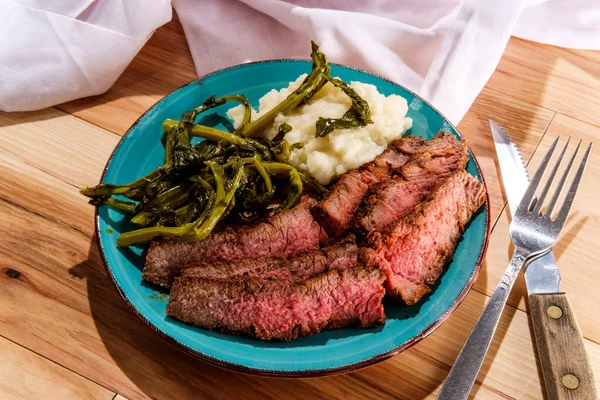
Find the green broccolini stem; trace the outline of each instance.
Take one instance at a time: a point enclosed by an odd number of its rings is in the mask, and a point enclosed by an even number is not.
[[[289,176],[291,189],[285,201],[280,206],[276,208],[275,213],[278,213],[294,207],[299,201],[303,190],[303,184],[300,173],[292,166],[288,164],[273,162],[263,164],[267,171],[271,174],[288,174]]]
[[[293,128],[292,126],[285,122],[283,122],[283,123],[279,125],[277,134],[273,137],[272,142],[276,142],[281,141],[283,140],[285,135],[290,132]]]
[[[129,192],[150,183],[167,175],[170,169],[163,166],[156,169],[145,176],[134,181],[124,185],[102,184],[93,187],[89,187],[80,189],[80,193],[87,197],[117,195],[123,195],[127,197],[128,193]]]
[[[212,96],[199,106],[184,113],[180,120],[165,120],[163,126],[166,136],[164,164],[145,176],[125,185],[100,184],[94,187],[81,189],[81,193],[91,198],[90,202],[98,207],[105,204],[134,215],[131,221],[144,227],[121,235],[117,238],[117,246],[128,246],[146,242],[159,238],[169,238],[179,240],[201,240],[210,235],[217,223],[234,210],[244,213],[258,215],[267,210],[277,190],[288,196],[275,211],[277,213],[294,207],[299,201],[305,184],[321,194],[328,192],[325,188],[287,163],[292,151],[303,144],[290,144],[282,138],[293,128],[286,123],[280,124],[276,138],[269,140],[258,137],[273,124],[277,114],[288,112],[307,102],[329,81],[343,89],[353,100],[353,107],[338,121],[323,121],[330,125],[338,123],[350,126],[369,119],[368,106],[346,85],[331,79],[326,57],[313,41],[311,56],[313,60],[313,69],[296,90],[281,103],[256,120],[252,122],[252,108],[247,98],[241,95]],[[224,104],[229,101],[239,102],[245,108],[241,123],[233,133],[195,123],[199,114]],[[289,184],[276,189],[272,182],[274,174],[289,178]],[[191,145],[192,136],[205,138],[201,144]],[[126,197],[134,202],[113,198],[114,195]]]
[[[116,209],[132,214],[136,212],[136,208],[137,204],[136,203],[112,198],[108,198],[106,202],[107,205],[111,206]]]
[[[176,216],[180,216],[185,214],[187,210],[190,206],[191,205],[187,204],[186,205],[179,208],[175,211]]]
[[[145,208],[157,208],[159,213],[161,211],[165,211],[169,209],[175,209],[186,202],[190,196],[188,192],[182,185],[178,185],[156,196]],[[147,226],[149,222],[152,212],[148,211],[143,211],[135,215],[131,220],[131,222],[138,225]]]
[[[195,124],[191,124],[191,136],[201,137],[214,142],[219,142],[223,141],[235,145],[247,145],[248,141],[245,139],[219,129]],[[163,123],[162,127],[165,132],[169,132],[169,130],[178,125],[179,121],[171,119],[166,119]]]
[[[217,164],[207,162],[208,165],[214,173],[217,187],[216,190],[217,193],[214,207],[212,209],[210,214],[198,228],[196,224],[192,230],[184,236],[184,240],[201,240],[207,237],[213,230],[216,225],[222,217],[229,205],[234,200],[234,195],[239,186],[243,173],[243,164],[240,162],[234,176],[230,182],[230,187],[226,190],[225,184],[217,169]]]
[[[261,176],[264,182],[267,190],[267,195],[269,198],[273,196],[274,192],[274,188],[268,172],[264,165],[258,157],[251,158],[243,158],[242,161],[248,164],[253,164],[253,165],[257,171]]]
[[[150,223],[150,218],[152,214],[152,213],[145,211],[144,211],[135,215],[131,220],[131,222],[137,225],[144,226],[148,226]]]
[[[316,190],[317,193],[322,195],[327,193],[328,189],[321,185],[313,179],[299,171],[291,165],[283,163],[275,162],[271,162],[267,163],[262,163],[270,174],[281,174],[290,173],[293,169],[297,174],[301,181]]]
[[[327,194],[329,190],[325,187],[320,184],[312,178],[298,171],[299,176],[303,183],[311,187],[315,190],[317,194],[322,195],[323,195]]]
[[[234,177],[232,178],[229,189],[225,190],[225,184],[222,173],[216,169],[218,168],[217,163],[207,162],[207,164],[214,174],[216,183],[216,198],[214,207],[210,210],[210,214],[207,218],[204,212],[198,220],[185,224],[179,227],[148,227],[124,233],[119,236],[117,240],[117,246],[130,246],[136,244],[147,242],[157,237],[188,240],[201,240],[208,236],[212,231],[225,212],[235,193],[239,185],[243,173],[243,169],[241,163],[238,167]]]
[[[297,149],[304,149],[304,143],[295,143],[291,145],[286,141],[282,140],[274,145],[272,148],[274,155],[275,160],[283,163],[287,163],[291,155],[292,150]]]
[[[271,174],[289,174],[290,170],[295,170],[295,167],[285,163],[275,162],[266,162],[268,163],[263,163],[263,164],[267,171]]]
[[[176,120],[166,120],[163,124],[163,129],[167,134],[165,153],[165,163],[171,160],[173,151],[174,144],[178,131],[184,130],[188,124],[194,124],[195,120],[199,114],[207,110],[224,104],[228,101],[239,101],[244,108],[244,115],[240,125],[236,131],[237,132],[251,121],[251,117],[252,109],[248,100],[245,96],[236,94],[228,95],[217,98],[213,95],[200,106],[183,114],[182,119],[178,121]],[[168,126],[164,124],[169,121]]]
[[[313,62],[313,68],[311,72],[305,79],[296,91],[290,94],[287,98],[256,120],[248,124],[240,130],[240,134],[245,137],[254,137],[268,128],[272,125],[275,118],[278,114],[288,112],[305,103],[311,99],[313,95],[319,91],[326,82],[325,76],[331,71],[324,54],[320,52],[318,46],[312,41],[312,51],[311,55]]]
[[[149,242],[155,238],[159,237],[174,238],[172,239],[180,238],[190,230],[192,226],[192,222],[178,227],[163,227],[159,226],[155,227],[147,227],[121,234],[117,239],[117,246],[129,246],[141,243]]]
[[[240,125],[236,130],[236,132],[243,128],[250,122],[252,109],[248,100],[245,96],[241,95],[229,95],[221,97],[227,101],[237,101],[241,103],[244,108],[244,115]]]
[[[177,130],[175,126],[174,128],[170,129],[166,134],[165,143],[165,151],[164,164],[169,164],[171,161],[173,157],[173,146],[174,138],[176,134]]]
[[[206,164],[212,172],[214,176],[215,180],[216,188],[215,187],[216,198],[215,202],[218,204],[220,202],[225,198],[225,194],[224,173],[219,165],[213,162],[207,162]]]
[[[257,141],[249,138],[245,138],[240,136],[214,128],[195,124],[190,124],[191,128],[189,131],[192,136],[201,137],[208,140],[219,143],[219,142],[223,141],[233,145],[253,148],[260,154],[263,159],[270,159],[269,149]],[[174,126],[175,126],[180,122],[172,119],[166,119],[163,124],[163,131],[168,132]]]
[[[121,195],[126,193],[132,189],[132,187],[127,185],[123,186],[119,186],[110,184],[102,184],[92,187],[88,187],[80,189],[80,193],[85,196],[89,197],[98,196]]]

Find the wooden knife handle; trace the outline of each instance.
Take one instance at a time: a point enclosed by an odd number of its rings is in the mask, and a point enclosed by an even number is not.
[[[563,292],[554,294],[533,294],[529,296],[530,312],[536,339],[537,347],[548,397],[552,400],[557,399],[598,399],[591,366],[584,345],[584,340],[566,296]]]

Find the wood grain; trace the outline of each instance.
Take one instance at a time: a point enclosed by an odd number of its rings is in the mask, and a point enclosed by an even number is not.
[[[223,371],[192,359],[164,342],[130,313],[103,273],[96,247],[91,245],[87,261],[83,252],[90,242],[72,234],[72,229],[0,202],[0,218],[8,222],[21,221],[24,226],[35,225],[41,234],[34,234],[25,227],[15,230],[29,250],[23,254],[7,253],[7,246],[0,247],[0,256],[7,261],[9,267],[20,272],[19,279],[9,278],[3,270],[0,302],[13,305],[0,311],[0,331],[6,336],[30,348],[38,349],[41,354],[131,399],[150,397],[160,399],[198,397],[230,398],[244,393],[243,388],[252,387],[252,398],[280,398],[291,392],[301,397],[322,398],[395,398],[420,398],[434,396],[487,298],[474,290],[455,314],[434,334],[398,357],[360,372],[329,378],[305,380],[266,379]],[[476,391],[477,398],[516,398],[520,396],[539,399],[541,388],[536,372],[535,356],[525,313],[512,308],[502,317],[498,334],[480,375]],[[600,349],[596,348],[591,354],[596,369],[600,369]]]
[[[16,157],[32,167],[48,173],[57,179],[64,182],[76,189],[85,184],[96,184],[99,180],[102,169],[119,139],[117,135],[94,126],[84,121],[54,109],[27,113],[0,113],[0,126],[4,126],[3,133],[0,137],[0,147],[5,155]]]
[[[519,147],[527,160],[533,153],[540,139],[549,125],[554,115],[554,112],[511,98],[496,91],[485,88],[479,95],[457,128],[461,134],[467,138],[470,147],[484,172],[484,177],[486,182],[491,203],[491,221],[495,222],[506,201],[506,197],[502,189],[499,168],[496,160],[496,156],[488,120],[492,119],[510,131],[514,141]]]
[[[496,70],[488,82],[487,87],[521,100],[547,108],[561,114],[596,125],[600,125],[600,96],[600,51],[588,51],[563,48],[535,43],[517,38],[511,38]]]
[[[93,400],[112,400],[115,394],[104,388],[18,345],[0,337],[0,391],[0,397],[4,399],[17,400],[82,400],[86,399]]]
[[[57,108],[118,134],[123,135],[130,126],[152,105],[175,89],[197,78],[191,55],[181,26],[174,12],[173,20],[169,23],[157,30],[112,87],[103,95],[89,97],[58,105]]]
[[[592,152],[582,181],[568,219],[553,249],[561,275],[561,289],[570,295],[570,301],[576,315],[582,315],[579,321],[584,337],[600,344],[600,310],[597,305],[600,300],[597,288],[600,275],[596,260],[596,251],[600,230],[600,210],[597,205],[598,199],[597,183],[600,179],[600,151],[595,147]],[[491,294],[509,262],[513,248],[508,235],[510,216],[503,212],[495,227],[482,273],[487,279],[479,278],[475,285],[475,289],[487,294]],[[557,113],[530,162],[529,169],[531,175],[556,136],[560,134],[565,137],[571,134],[573,142],[582,139],[586,142],[600,140],[600,128]],[[526,301],[527,293],[522,273],[518,278],[507,303],[526,311]]]
[[[508,238],[509,215],[501,211],[504,201],[487,119],[492,118],[507,128],[533,166],[556,133],[565,132],[590,140],[600,138],[598,105],[600,53],[565,50],[512,38],[497,70],[458,128],[467,138],[483,169],[492,200],[492,215],[497,217],[486,260],[475,287],[457,311],[434,333],[396,358],[348,375],[310,379],[267,379],[220,370],[190,357],[164,342],[130,312],[106,276],[93,236],[93,210],[77,192],[78,187],[97,183],[104,164],[119,138],[144,111],[162,97],[196,76],[181,26],[176,19],[156,32],[114,86],[105,94],[59,105],[58,109],[0,115],[0,304],[0,335],[11,340],[20,356],[6,359],[0,370],[26,377],[36,362],[47,363],[77,378],[67,378],[68,385],[81,399],[91,392],[93,398],[104,398],[104,393],[119,393],[116,399],[227,398],[284,398],[347,399],[396,398],[411,399],[434,398],[469,332],[507,264],[511,249]],[[600,233],[600,221],[595,186],[589,183],[580,190],[571,217],[556,248],[563,289],[570,294],[571,305],[579,319],[596,382],[600,387],[600,318],[595,249]],[[526,289],[519,277],[471,396],[478,399],[539,399],[544,396],[525,301]],[[584,181],[596,182],[600,173],[600,159],[594,153]],[[4,382],[0,383],[0,398],[13,397],[14,390]],[[44,381],[42,394],[51,393],[56,380]],[[17,393],[33,399],[38,392],[22,391]],[[102,391],[94,392],[87,379],[97,383]]]
[[[532,322],[546,389],[549,398],[562,400],[571,399],[593,400],[597,399],[595,384],[593,374],[586,351],[583,339],[576,318],[564,293],[556,293],[554,294],[534,294],[529,296],[529,303]]]
[[[432,347],[416,347],[399,358],[354,374],[320,380],[271,380],[225,372],[193,359],[168,345],[131,314],[106,277],[94,240],[66,225],[40,215],[36,209],[28,210],[0,201],[0,218],[8,224],[0,226],[0,237],[10,237],[10,242],[0,242],[0,258],[2,262],[0,301],[11,306],[0,308],[0,331],[5,336],[63,365],[132,399],[148,396],[159,399],[198,396],[226,398],[239,395],[244,387],[252,387],[256,397],[279,398],[289,392],[298,393],[298,397],[342,398],[352,394],[357,398],[385,397],[423,398],[436,389],[449,369],[448,365],[430,357],[429,353],[457,353],[460,346],[459,336],[451,331],[461,331],[466,317],[455,319],[454,325],[445,324],[456,341],[443,340]],[[466,319],[473,320],[486,298],[479,294],[471,302],[471,309]],[[496,391],[483,387],[480,392],[492,399]],[[390,378],[397,374],[410,378],[400,382]],[[12,278],[9,269],[20,272],[18,278]]]
[[[95,138],[114,140],[115,135],[98,132],[96,126],[87,126],[79,119],[54,111],[52,115],[42,113],[49,125],[45,129],[35,122],[17,123],[12,114],[2,116],[5,125],[0,143],[4,159],[12,171],[25,172],[27,191],[20,189],[20,196],[10,195],[10,201],[0,201],[0,219],[7,223],[0,226],[0,237],[10,238],[0,242],[0,258],[2,262],[0,301],[11,306],[0,309],[0,332],[5,336],[131,399],[150,397],[160,398],[200,396],[225,398],[245,393],[241,388],[252,387],[256,397],[280,398],[290,393],[318,398],[342,398],[350,396],[358,398],[421,398],[434,396],[485,303],[486,296],[473,291],[454,316],[426,340],[394,359],[359,372],[343,376],[310,380],[284,380],[266,379],[225,372],[193,359],[166,344],[132,315],[115,291],[104,272],[92,233],[91,208],[72,185],[95,183],[103,165],[101,159],[108,156],[110,149],[103,156],[95,154],[101,146]],[[541,396],[541,384],[536,377],[535,356],[525,313],[513,309],[503,317],[497,339],[480,375],[476,393],[478,398],[519,397],[535,398]],[[60,140],[64,137],[76,142],[87,138],[87,146],[82,147],[82,156],[88,160],[89,167],[73,173],[76,178],[64,179],[64,164],[69,162],[70,153],[58,151],[51,161],[44,147],[35,145],[27,150],[23,144],[36,139],[39,129],[44,129],[46,141]],[[55,193],[62,193],[63,210],[71,210],[68,217],[47,207],[55,200]],[[18,279],[9,278],[8,268],[21,272]],[[596,351],[592,360],[599,365],[600,354]],[[55,129],[53,123],[61,118],[61,129]],[[11,183],[2,186],[9,190]]]

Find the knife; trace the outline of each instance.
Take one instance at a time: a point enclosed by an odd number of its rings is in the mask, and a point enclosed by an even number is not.
[[[524,275],[528,293],[530,314],[548,399],[597,399],[597,395],[591,366],[585,350],[583,337],[565,294],[559,291],[560,275],[553,252],[551,251],[527,264]],[[503,183],[511,213],[516,210],[529,183],[529,179],[525,163],[516,145],[505,130],[491,119],[489,122],[498,158]]]

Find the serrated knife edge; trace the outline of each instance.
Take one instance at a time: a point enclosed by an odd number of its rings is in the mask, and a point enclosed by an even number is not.
[[[490,127],[493,136],[503,184],[508,201],[511,213],[517,208],[523,195],[529,184],[529,178],[526,165],[518,148],[510,136],[503,128],[493,121],[489,120]]]
[[[525,162],[517,146],[507,132],[500,126],[495,121],[489,120],[490,127],[498,157],[503,184],[508,201],[509,209],[513,212],[519,204],[522,197],[529,183],[529,178]],[[559,293],[560,276],[552,250],[543,256],[533,260],[525,268],[525,277],[528,294],[541,293]]]

